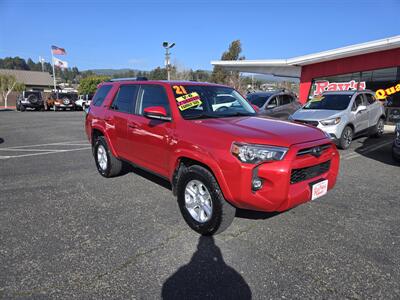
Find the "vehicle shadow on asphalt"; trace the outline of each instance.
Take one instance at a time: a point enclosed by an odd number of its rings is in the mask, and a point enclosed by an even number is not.
[[[399,165],[392,157],[391,149],[392,145],[392,141],[394,140],[394,133],[386,133],[380,138],[369,137],[363,140],[360,139],[355,141],[356,145],[354,152],[360,155],[383,163],[388,165],[395,166]],[[379,143],[386,143],[386,146],[379,147]],[[376,145],[376,149],[375,150],[374,145]]]
[[[4,143],[4,139],[2,138],[0,138],[0,144]]]
[[[280,214],[280,212],[267,212],[255,211],[240,209],[238,209],[237,208],[235,217],[239,218],[248,219],[258,220],[261,219],[268,219],[272,217],[276,216]]]
[[[164,282],[162,289],[162,299],[241,299],[251,299],[252,295],[251,289],[242,276],[235,270],[226,264],[222,256],[221,250],[215,244],[213,237],[200,236],[196,251],[188,264],[181,267],[171,276]]]
[[[172,190],[172,187],[170,183],[165,179],[151,173],[139,168],[135,167],[131,165],[127,165],[129,166],[125,166],[121,176],[125,175],[129,173],[133,173],[146,179],[152,181],[152,182],[161,186],[169,190]]]

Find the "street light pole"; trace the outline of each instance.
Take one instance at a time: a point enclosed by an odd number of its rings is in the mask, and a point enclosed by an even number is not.
[[[175,46],[175,43],[170,43],[166,41],[162,44],[166,51],[165,54],[165,65],[167,72],[167,80],[170,81],[170,73],[171,69],[170,58],[170,49]]]

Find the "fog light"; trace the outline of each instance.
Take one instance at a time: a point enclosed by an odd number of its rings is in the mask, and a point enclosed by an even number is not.
[[[252,182],[252,188],[253,190],[257,190],[261,189],[263,183],[261,179],[259,178],[254,178]]]

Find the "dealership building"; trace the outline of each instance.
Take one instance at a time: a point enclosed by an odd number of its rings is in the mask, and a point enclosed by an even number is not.
[[[280,59],[225,61],[212,61],[211,64],[222,66],[224,69],[250,73],[270,74],[275,76],[296,78],[300,79],[299,99],[303,103],[325,91],[368,89],[375,91],[376,97],[384,102],[387,108],[388,122],[400,121],[400,35],[387,38],[316,53],[292,58]]]

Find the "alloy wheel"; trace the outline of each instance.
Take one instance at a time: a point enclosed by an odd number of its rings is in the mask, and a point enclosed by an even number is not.
[[[106,151],[103,145],[99,145],[97,149],[97,160],[100,167],[104,172],[107,168],[107,164],[108,160]]]
[[[207,188],[201,181],[197,180],[190,180],[187,184],[185,188],[185,207],[190,214],[193,219],[200,223],[204,223],[210,220],[213,212],[213,208],[212,203],[211,196]]]

